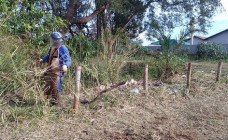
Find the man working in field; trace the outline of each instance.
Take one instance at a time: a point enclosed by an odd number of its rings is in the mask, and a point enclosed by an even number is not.
[[[67,71],[67,70],[71,64],[71,58],[68,50],[66,46],[64,44],[63,46],[63,41],[62,34],[58,32],[53,32],[50,37],[50,49],[47,55],[43,58],[38,60],[39,63],[44,62],[42,63],[48,62],[48,67],[44,75],[46,84],[45,87],[45,98],[50,98],[52,106],[53,105],[60,105],[60,97],[59,93],[63,92],[62,91],[62,85],[64,77],[64,73],[68,72]]]

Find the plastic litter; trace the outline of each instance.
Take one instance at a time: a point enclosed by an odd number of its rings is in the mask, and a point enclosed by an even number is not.
[[[102,102],[101,101],[98,105],[98,107],[102,108],[103,106],[104,108],[104,103]]]
[[[129,83],[129,84],[136,85],[137,83],[138,82],[133,79],[131,79]]]
[[[131,89],[130,92],[133,93],[140,94],[140,93],[138,88],[133,88],[135,89]]]
[[[152,85],[159,87],[157,86],[164,86],[164,83],[156,83]]]
[[[100,90],[104,90],[105,88],[105,86],[103,85],[101,85],[99,86]]]
[[[215,71],[213,70],[211,70],[211,74],[215,74]]]

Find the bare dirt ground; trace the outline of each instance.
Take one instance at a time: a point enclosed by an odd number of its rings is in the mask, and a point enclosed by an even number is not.
[[[4,140],[11,139],[34,139],[41,140],[45,139],[62,140],[76,140],[80,139],[85,140],[117,140],[139,140],[143,139],[152,140],[165,140],[172,139],[195,140],[228,140],[228,90],[226,82],[215,83],[215,73],[210,70],[216,71],[217,64],[201,63],[193,64],[193,70],[191,90],[189,92],[185,87],[186,77],[182,74],[176,75],[171,79],[167,80],[169,84],[165,84],[158,86],[153,86],[159,81],[151,81],[148,94],[142,90],[142,86],[138,84],[123,86],[103,95],[101,100],[89,105],[81,105],[81,109],[77,114],[68,109],[72,107],[72,99],[73,95],[69,94],[62,95],[63,101],[63,107],[57,109],[59,113],[58,119],[51,121],[42,120],[35,126],[31,125],[32,120],[17,124],[10,124],[0,128],[0,139]],[[92,89],[87,91],[90,95],[83,94],[81,98],[92,98],[96,91]],[[135,93],[129,92],[136,87],[140,93]],[[228,64],[224,64],[224,68],[228,67]],[[99,106],[101,103],[105,105],[103,107]],[[225,74],[222,79],[227,79]]]

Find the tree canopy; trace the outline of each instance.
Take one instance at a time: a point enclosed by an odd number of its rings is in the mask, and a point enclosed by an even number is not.
[[[211,19],[215,14],[216,10],[222,7],[221,0],[114,0],[47,0],[4,0],[0,0],[0,10],[1,14],[0,16],[4,29],[12,33],[27,37],[31,40],[35,37],[37,42],[42,44],[42,42],[46,37],[39,37],[58,29],[63,33],[69,33],[73,36],[78,35],[81,31],[84,36],[88,37],[94,40],[99,38],[106,28],[110,29],[111,33],[114,35],[123,31],[127,32],[130,38],[135,38],[141,33],[146,30],[152,32],[158,28],[162,28],[163,31],[170,31],[178,26],[185,26],[189,28],[190,21],[194,19],[199,31],[206,32],[211,23]]]

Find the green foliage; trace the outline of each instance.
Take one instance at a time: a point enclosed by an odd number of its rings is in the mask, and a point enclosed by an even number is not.
[[[143,78],[144,70],[145,63],[140,63],[140,62],[138,63],[126,63],[123,67],[121,71],[121,78],[124,79],[131,80],[129,79],[141,80]],[[150,74],[149,77],[150,78],[152,78]]]
[[[202,43],[197,46],[197,55],[199,59],[217,59],[224,58],[224,53],[223,55],[224,49],[225,48],[221,45],[213,43],[205,42]]]
[[[121,77],[120,78],[120,73],[121,69],[124,64],[124,61],[128,60],[130,55],[134,53],[133,49],[127,49],[129,50],[125,52],[124,51],[122,55],[115,55],[111,60],[106,54],[106,53],[89,60],[88,63],[83,65],[82,78],[83,83],[87,85],[88,86],[95,86],[101,84],[115,83],[119,81]]]
[[[183,70],[184,63],[184,59],[176,55],[167,55],[169,56],[163,55],[159,55],[151,61],[150,66],[151,64],[151,69],[149,73],[152,77],[154,77],[159,78],[165,80],[163,79],[169,78],[169,77],[174,75],[174,74],[178,73]]]
[[[84,84],[88,86],[95,86],[101,84],[116,83],[119,79],[119,75],[120,69],[122,66],[125,59],[125,57],[121,56],[116,56],[113,60],[103,59],[99,57],[97,57],[92,60],[89,61],[91,62],[87,64],[89,65],[83,65],[84,70],[82,73],[83,77],[82,78]]]
[[[45,46],[48,40],[47,40],[50,33],[54,31],[63,29],[67,24],[67,22],[61,18],[55,16],[50,13],[45,11],[42,6],[42,2],[34,1],[29,1],[24,0],[20,2],[14,1],[5,1],[3,0],[3,6],[1,18],[5,21],[2,24],[2,28],[5,32],[20,36],[25,42],[32,43],[33,45],[40,46]]]
[[[141,62],[131,63],[126,64],[122,69],[121,73],[121,77],[124,79],[130,79],[132,78],[137,80],[141,80],[143,77],[144,72],[144,68],[145,64],[148,64],[149,66],[149,78],[151,79],[155,78],[159,79],[164,80],[168,78],[173,76],[173,75],[182,71],[184,67],[185,59],[179,56],[175,55],[169,55],[168,57],[169,61],[166,60],[167,56],[161,54],[157,54],[154,56],[146,56]]]
[[[34,53],[32,56],[33,51],[31,52],[29,48],[22,43],[20,39],[11,36],[1,35],[2,39],[0,42],[1,46],[0,55],[0,89],[2,92],[2,96],[7,94],[9,95],[15,93],[22,93],[17,95],[19,95],[25,99],[26,95],[31,94],[33,93],[37,95],[36,90],[32,87],[34,86],[35,87],[38,82],[35,78],[33,74],[35,73],[33,73],[35,69],[33,69],[35,65],[32,61],[34,61],[36,57]],[[38,74],[38,70],[37,73],[35,74]]]
[[[86,63],[88,60],[90,58],[94,56],[95,56],[96,52],[96,46],[95,41],[91,41],[80,33],[79,35],[74,37],[68,42],[68,46],[70,51],[73,58],[82,63]]]
[[[129,42],[128,38],[125,38],[125,34],[118,33],[120,34],[120,35],[119,39],[115,47],[117,49],[113,52],[111,52],[113,54],[111,58],[110,56],[110,51],[109,47],[113,47],[113,44],[109,43],[112,42],[115,37],[110,32],[106,31],[105,31],[104,35],[98,41],[94,41],[93,43],[84,37],[80,36],[79,37],[77,41],[75,41],[76,46],[78,46],[79,52],[77,51],[79,53],[81,52],[81,60],[83,68],[82,73],[82,80],[84,84],[84,85],[91,86],[102,84],[110,83],[110,82],[114,83],[118,81],[120,77],[119,76],[120,70],[123,65],[124,61],[126,60],[135,53],[135,49],[134,46],[136,45],[132,45]],[[81,50],[80,52],[80,46],[82,46]],[[78,55],[80,59],[80,54],[76,54]],[[87,53],[89,54],[84,54]]]
[[[188,34],[188,31],[182,30],[180,33],[179,38],[178,38],[175,40],[171,39],[171,34],[169,34],[167,35],[165,30],[163,29],[161,25],[157,24],[156,23],[156,27],[151,35],[157,39],[158,39],[161,45],[162,52],[161,53],[156,55],[154,63],[151,65],[156,67],[153,71],[153,75],[156,77],[163,78],[161,79],[167,78],[178,72],[181,68],[183,62],[181,58],[179,57],[178,56],[180,52],[180,49],[183,45],[186,38]]]
[[[131,42],[131,44],[136,50],[135,54],[131,57],[140,58],[148,55],[152,55],[153,53],[153,51],[149,49],[147,49],[144,45],[143,47],[140,43],[136,42]]]

